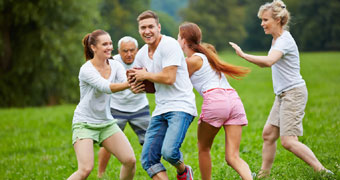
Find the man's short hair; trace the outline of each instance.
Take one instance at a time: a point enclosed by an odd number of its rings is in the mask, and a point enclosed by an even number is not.
[[[133,42],[138,50],[138,43],[136,39],[132,37],[128,36],[125,36],[121,38],[118,42],[118,49],[119,51],[122,42]]]
[[[145,19],[151,18],[155,19],[157,24],[159,24],[159,19],[156,13],[150,10],[147,10],[143,12],[137,17],[137,22],[138,22]]]

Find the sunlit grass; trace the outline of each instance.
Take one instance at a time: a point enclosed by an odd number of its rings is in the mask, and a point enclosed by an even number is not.
[[[63,105],[53,107],[0,109],[0,179],[65,179],[77,169],[76,157],[71,142],[71,124],[74,110],[77,105]],[[331,177],[318,173],[314,173],[310,167],[291,153],[283,149],[279,141],[277,154],[272,171],[271,179],[284,180],[340,179],[340,134],[339,130],[340,124],[340,52],[330,52],[318,53],[301,53],[301,73],[307,84],[309,96],[304,123],[304,136],[300,137],[301,141],[311,148],[320,161],[337,175]],[[271,80],[271,72],[269,68],[260,68],[251,64],[229,52],[221,53],[223,59],[233,64],[249,67],[252,71],[249,75],[241,80],[230,80],[231,85],[236,89],[244,104],[247,114],[249,125],[243,128],[243,133],[240,151],[241,156],[249,165],[252,171],[257,172],[261,166],[262,140],[262,129],[274,99]],[[216,137],[212,150],[213,170],[213,179],[218,180],[226,179],[230,180],[240,179],[237,173],[227,165],[224,159],[224,133],[222,129]],[[184,162],[192,166],[195,174],[195,179],[200,179],[200,175],[198,163],[197,142],[197,117],[190,127],[185,140],[181,149],[184,155]],[[137,158],[136,180],[149,179],[146,173],[141,166],[140,159],[141,147],[134,133],[129,126],[125,132],[133,147]],[[119,179],[120,164],[115,158],[111,158],[106,174],[103,179]],[[98,145],[95,145],[95,168],[88,179],[96,179],[98,165],[97,160]],[[176,170],[166,162],[164,162],[171,180],[175,179]],[[154,107],[154,95],[148,95],[152,110]],[[197,106],[200,113],[202,98],[197,95]]]

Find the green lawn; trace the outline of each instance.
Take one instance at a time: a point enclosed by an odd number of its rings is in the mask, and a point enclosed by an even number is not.
[[[71,142],[71,124],[74,110],[77,105],[63,105],[59,106],[35,108],[20,108],[0,109],[0,179],[65,179],[77,169],[76,158]],[[300,137],[301,141],[311,148],[321,162],[328,168],[334,172],[335,176],[328,176],[314,172],[309,166],[286,150],[278,143],[277,155],[273,166],[271,179],[280,180],[340,179],[340,91],[340,52],[312,52],[301,54],[301,73],[307,84],[309,96],[304,123],[304,136]],[[220,55],[226,60],[234,64],[250,67],[252,71],[247,77],[240,80],[230,80],[231,85],[237,90],[244,104],[247,114],[249,125],[244,128],[240,151],[241,156],[249,165],[252,171],[257,172],[261,166],[262,140],[261,136],[262,130],[274,98],[271,80],[271,72],[269,68],[259,68],[237,57],[232,53],[226,52]],[[236,172],[224,162],[224,133],[222,129],[216,138],[212,149],[213,171],[213,179],[218,180],[226,179],[230,180],[240,179]],[[189,129],[181,150],[184,154],[184,162],[192,166],[196,179],[201,179],[198,165],[197,140],[196,132],[197,126],[197,117]],[[140,160],[141,147],[136,136],[129,126],[125,131],[135,151],[137,159],[137,169],[135,179],[149,179],[146,173],[141,167]],[[111,158],[106,174],[103,179],[118,179],[120,167],[119,163],[115,158]],[[164,162],[171,180],[175,179],[175,170],[168,163]],[[96,153],[94,170],[88,179],[96,179],[98,165]],[[197,96],[197,105],[199,113],[202,101],[201,97]],[[154,95],[149,95],[150,105],[154,107]],[[97,154],[98,148],[96,144],[95,149]]]

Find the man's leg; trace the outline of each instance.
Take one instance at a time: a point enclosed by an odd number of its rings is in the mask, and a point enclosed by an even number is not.
[[[181,146],[185,137],[187,131],[194,117],[191,115],[184,112],[180,112],[176,111],[174,112],[165,113],[165,115],[164,116],[168,123],[169,128],[167,128],[164,140],[163,146],[161,151],[162,153],[163,158],[174,166],[176,167],[178,173],[181,174],[187,169],[183,161],[183,158],[180,149]]]
[[[168,123],[167,122],[163,117],[163,115],[159,115],[151,118],[151,120],[145,136],[145,140],[142,151],[141,158],[141,162],[144,170],[147,171],[148,175],[154,179],[167,179],[166,171],[165,167],[161,164],[161,150],[163,145],[164,137],[168,127]]]
[[[107,151],[104,147],[100,147],[100,149],[98,155],[98,164],[99,162],[98,170],[98,178],[102,178],[103,174],[104,174],[108,163],[111,156],[111,153]]]
[[[131,115],[133,118],[129,120],[129,123],[131,127],[134,131],[137,136],[138,136],[139,142],[142,146],[144,144],[145,134],[150,122],[151,116],[150,118],[149,107],[148,105],[140,110],[131,114]]]

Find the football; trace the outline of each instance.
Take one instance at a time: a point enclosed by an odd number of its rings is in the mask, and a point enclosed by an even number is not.
[[[148,93],[155,93],[155,90],[154,83],[148,80],[144,80],[143,83],[145,87],[143,88],[145,88],[145,92]],[[126,74],[129,80],[131,78],[130,76],[132,75],[128,74],[132,71],[131,70],[127,70],[126,73]],[[133,68],[136,69],[143,69],[141,68]]]

